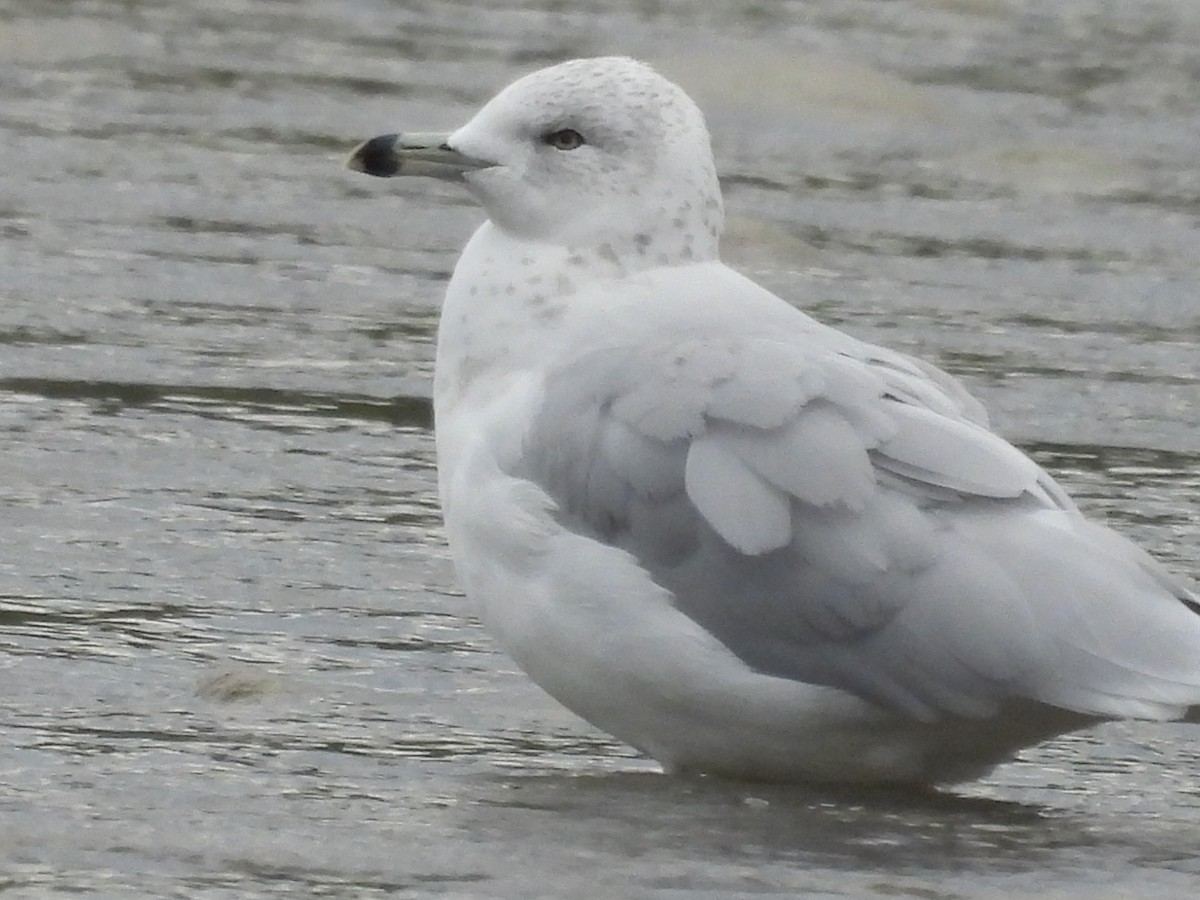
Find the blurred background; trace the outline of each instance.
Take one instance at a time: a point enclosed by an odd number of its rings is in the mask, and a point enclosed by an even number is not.
[[[990,408],[997,428],[1057,475],[1084,506],[1193,579],[1200,570],[1200,104],[1200,6],[1188,0],[1134,3],[1021,0],[835,0],[701,3],[678,0],[482,3],[441,0],[0,0],[0,891],[7,897],[270,897],[1192,896],[1200,875],[1200,786],[1195,725],[1111,725],[1039,747],[980,783],[922,796],[679,782],[556,706],[495,650],[456,588],[438,520],[428,391],[439,300],[460,247],[482,216],[452,185],[365,179],[340,167],[355,142],[384,131],[452,129],[515,76],[571,56],[619,53],[644,58],[681,83],[706,110],[727,200],[726,260],[826,323],[933,361],[959,376]]]

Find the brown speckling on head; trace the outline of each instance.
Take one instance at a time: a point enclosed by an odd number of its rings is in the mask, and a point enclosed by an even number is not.
[[[498,163],[466,174],[463,182],[482,201],[493,223],[503,232],[519,240],[573,248],[570,265],[612,264],[611,254],[596,249],[605,244],[621,259],[621,271],[634,271],[647,265],[716,259],[722,217],[720,193],[703,114],[681,89],[634,59],[608,58],[573,60],[533,73],[511,84],[448,140],[461,153]],[[583,136],[579,147],[561,151],[539,137],[567,127]]]
[[[597,258],[605,262],[620,265],[620,258],[617,251],[611,243],[607,242],[602,244],[596,250]]]
[[[565,314],[565,304],[559,303],[545,305],[536,312],[535,317],[544,324],[551,325],[562,319]]]

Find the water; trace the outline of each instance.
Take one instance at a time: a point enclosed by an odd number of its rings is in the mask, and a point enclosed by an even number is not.
[[[731,215],[727,257],[829,323],[933,360],[961,376],[990,407],[997,426],[1054,471],[1085,505],[1183,572],[1200,572],[1200,314],[1195,265],[1200,213],[1200,10],[1188,1],[1129,4],[979,0],[709,4],[612,0],[490,9],[473,3],[291,0],[0,0],[0,890],[6,897],[567,896],[1193,897],[1200,882],[1200,751],[1194,726],[1112,724],[1037,748],[983,781],[936,795],[787,790],[674,780],[556,706],[497,653],[456,590],[437,516],[429,403],[433,332],[444,279],[479,213],[452,187],[373,181],[340,170],[338,160],[359,138],[395,128],[450,128],[520,72],[568,56],[620,51],[650,59],[682,81],[708,110]]]

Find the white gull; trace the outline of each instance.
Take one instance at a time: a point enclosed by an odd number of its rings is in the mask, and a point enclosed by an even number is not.
[[[982,408],[950,376],[925,363],[825,327],[719,261],[722,202],[703,115],[682,90],[637,61],[605,58],[568,61],[517,80],[451,135],[386,134],[359,145],[348,164],[371,175],[427,175],[460,182],[489,214],[464,250],[448,287],[439,330],[434,395],[441,504],[458,575],[494,636],[536,682],[577,714],[659,760],[666,769],[760,779],[930,783],[975,778],[1028,744],[1108,718],[1183,719],[1200,701],[1200,600],[1125,538],[1084,518],[1048,473],[989,429]]]

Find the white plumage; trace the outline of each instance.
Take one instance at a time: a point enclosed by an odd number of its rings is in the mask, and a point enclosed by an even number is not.
[[[1086,521],[1046,472],[988,429],[982,409],[951,377],[923,363],[822,326],[718,261],[721,200],[703,117],[681,90],[638,62],[613,58],[570,61],[513,83],[451,136],[386,135],[361,145],[350,164],[373,175],[424,174],[460,180],[490,216],[465,248],[447,291],[438,341],[435,400],[441,500],[459,576],[497,638],[537,683],[583,717],[659,759],[665,767],[751,778],[935,782],[975,777],[1028,744],[1106,717],[1180,718],[1200,702],[1200,600],[1144,553],[1108,529]]]

